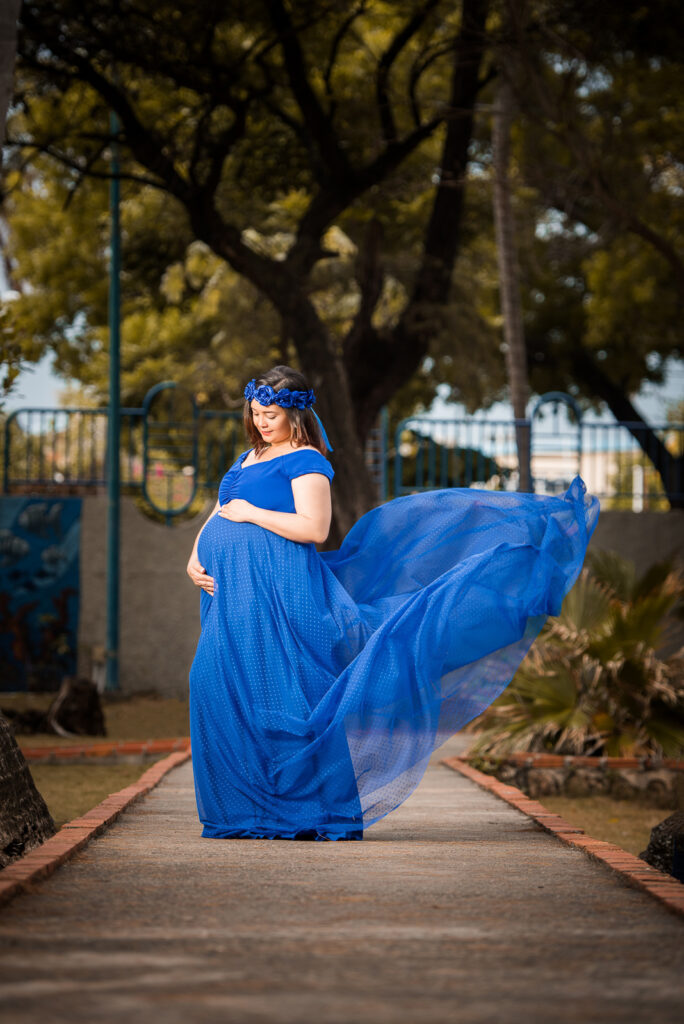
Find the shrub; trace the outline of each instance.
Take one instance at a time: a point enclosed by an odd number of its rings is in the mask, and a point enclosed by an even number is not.
[[[681,756],[684,749],[684,647],[669,656],[662,653],[675,617],[681,615],[684,578],[671,559],[658,563],[638,578],[633,564],[614,552],[591,553],[577,583],[565,599],[559,618],[549,621],[509,687],[474,725],[483,729],[472,751],[477,754],[501,755],[515,751],[543,751],[569,754]]]

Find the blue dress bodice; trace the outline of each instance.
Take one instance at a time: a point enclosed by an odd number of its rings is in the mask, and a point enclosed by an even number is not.
[[[296,513],[291,481],[297,477],[311,473],[320,473],[332,480],[335,472],[327,459],[318,450],[304,449],[244,466],[244,461],[252,449],[243,452],[228,470],[220,483],[218,496],[221,506],[232,499],[241,498],[258,507],[275,511]]]

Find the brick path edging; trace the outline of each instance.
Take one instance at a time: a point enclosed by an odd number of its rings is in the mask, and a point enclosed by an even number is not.
[[[652,867],[642,860],[613,844],[590,837],[581,829],[569,823],[559,815],[551,812],[539,802],[526,796],[522,791],[474,768],[462,757],[449,757],[441,762],[527,815],[544,829],[568,845],[582,849],[594,859],[606,865],[632,885],[643,890],[657,899],[671,911],[684,915],[684,886],[673,877]]]
[[[684,772],[684,760],[671,758],[657,758],[650,756],[626,757],[552,754],[536,752],[513,752],[505,755],[485,755],[487,759],[496,764],[515,764],[522,767],[597,767],[605,769],[635,768],[640,769],[666,769]]]
[[[53,874],[60,865],[72,857],[92,839],[104,831],[129,806],[156,786],[169,771],[190,758],[190,752],[187,748],[173,753],[149,767],[136,782],[113,794],[81,816],[67,823],[52,837],[17,861],[8,865],[0,873],[0,906],[4,904],[23,891],[29,891],[33,884]]]
[[[136,741],[102,741],[64,746],[49,746],[21,747],[21,751],[26,760],[32,763],[62,763],[72,761],[97,761],[133,755],[150,756],[189,749],[190,740],[187,736],[154,740]]]

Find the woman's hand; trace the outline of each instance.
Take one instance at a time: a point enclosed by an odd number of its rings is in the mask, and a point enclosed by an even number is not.
[[[194,554],[191,556],[187,566],[187,572],[190,578],[195,585],[200,587],[213,597],[214,592],[214,580],[212,576],[207,575],[206,571]]]
[[[235,522],[247,522],[252,521],[250,515],[254,507],[251,503],[243,499],[232,499],[223,505],[217,514],[222,518]]]

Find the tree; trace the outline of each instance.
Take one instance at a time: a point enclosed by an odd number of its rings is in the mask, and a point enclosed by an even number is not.
[[[396,4],[361,2],[330,5],[312,2],[292,10],[281,0],[267,0],[259,4],[228,3],[218,18],[210,2],[154,5],[101,3],[85,20],[74,0],[51,5],[24,4],[20,50],[24,72],[54,94],[77,79],[92,98],[91,111],[108,106],[119,115],[125,174],[163,188],[184,210],[193,234],[269,299],[320,396],[320,410],[338,453],[338,525],[344,532],[373,501],[361,445],[381,406],[420,366],[449,296],[452,272],[459,245],[464,186],[475,101],[481,88],[487,0],[464,0],[459,13],[437,0]],[[365,267],[357,313],[339,345],[328,330],[309,293],[312,272],[326,256],[324,235],[363,196],[392,179],[422,143],[440,133],[439,179],[421,242],[422,251],[408,300],[392,331],[377,330],[372,322],[382,280],[376,230],[368,228],[360,263]],[[103,159],[109,139],[104,127],[84,134],[80,123],[71,123],[66,136],[55,140],[54,126],[31,125],[30,141],[78,170],[106,174]],[[244,234],[252,225],[263,236],[268,207],[282,190],[300,182],[307,198],[291,229],[294,238],[283,259],[275,258]],[[239,181],[255,159],[263,162],[263,179],[238,211],[223,202],[227,176]],[[368,132],[356,132],[358,111],[371,103],[379,126]],[[446,88],[429,92],[424,84],[439,74]],[[160,109],[154,85],[164,84],[166,103]],[[23,112],[30,122],[30,103]]]
[[[552,18],[543,10],[524,34],[515,20],[509,45],[516,57],[515,96],[524,116],[517,154],[523,178],[533,192],[524,277],[528,299],[525,310],[530,376],[538,391],[558,386],[605,403],[617,419],[630,422],[632,433],[660,475],[671,505],[681,505],[684,488],[684,460],[670,453],[661,435],[644,420],[630,398],[645,381],[661,382],[666,361],[682,355],[680,322],[684,297],[684,257],[681,250],[682,216],[680,197],[684,176],[676,153],[681,150],[684,122],[679,101],[682,73],[677,27],[684,28],[683,11],[661,2],[647,6],[630,2],[617,8],[591,10],[582,2],[552,4]]]
[[[36,788],[24,757],[16,743],[9,722],[0,714],[0,869],[13,860],[39,845],[55,833],[55,825],[44,801]]]
[[[3,138],[8,109],[12,98],[13,90],[14,68],[16,56],[17,26],[21,0],[8,0],[0,10],[0,123],[3,127]],[[2,156],[0,152],[0,168],[2,163]]]
[[[27,764],[14,739],[10,725],[0,713],[0,869],[24,852],[38,845],[55,832],[55,826],[44,802],[34,784]],[[3,142],[7,111],[12,90],[12,82],[16,49],[16,23],[19,3],[13,2],[4,5],[0,14],[0,123]],[[4,386],[9,386],[18,369],[18,360],[5,369]],[[0,170],[2,167],[2,148],[0,144]]]
[[[516,420],[526,419],[529,390],[527,375],[527,355],[521,306],[519,273],[509,171],[510,133],[513,116],[513,95],[506,68],[499,75],[492,129],[494,186],[494,219],[496,231],[499,277],[506,361],[511,403]],[[531,491],[531,470],[530,428],[519,423],[516,428],[519,474],[519,491]]]
[[[199,374],[198,342],[226,313],[225,307],[212,319],[187,272],[188,246],[200,245],[191,262],[215,257],[228,267],[236,296],[247,283],[267,350],[310,369],[336,450],[338,520],[342,532],[372,500],[362,458],[362,442],[380,407],[427,405],[441,379],[473,405],[500,397],[503,382],[495,321],[496,287],[490,226],[481,212],[491,206],[490,118],[474,114],[491,99],[496,62],[515,56],[512,80],[519,115],[513,128],[511,160],[518,185],[515,200],[530,381],[537,391],[551,381],[621,410],[640,381],[656,379],[662,359],[677,351],[668,311],[676,281],[672,252],[677,166],[665,153],[681,127],[669,97],[664,128],[656,115],[663,89],[672,97],[678,66],[674,44],[662,30],[662,3],[644,7],[630,0],[615,12],[558,0],[516,5],[525,16],[511,21],[508,1],[464,0],[456,9],[444,0],[360,0],[333,6],[314,0],[292,6],[279,0],[225,4],[218,15],[210,2],[153,5],[100,0],[86,23],[75,0],[60,0],[46,13],[39,4],[24,4],[15,140],[22,159],[59,161],[66,192],[84,193],[84,177],[107,178],[108,108],[119,113],[127,188],[160,192],[159,221],[177,224],[176,239],[185,243],[160,275],[167,294],[184,292],[174,316],[153,291],[130,324],[140,367],[193,366]],[[648,263],[661,301],[655,303],[625,279],[606,304],[602,299],[629,245],[638,247],[632,264]],[[635,350],[618,332],[598,349],[593,327],[621,307],[628,327],[658,311],[658,328],[640,338]],[[94,338],[92,370],[104,364],[106,337]],[[614,111],[622,96],[620,146],[612,147]],[[59,342],[65,354],[75,353],[73,323]],[[578,155],[585,139],[593,163],[581,172]],[[196,299],[195,357],[186,358]],[[212,378],[221,342],[203,363]],[[645,155],[657,172],[642,180]],[[616,195],[625,216],[613,213]]]
[[[0,8],[0,126],[2,126],[2,143],[4,144],[7,115],[13,93],[14,71],[16,55],[17,33],[17,21],[22,0],[8,0]],[[4,375],[0,380],[0,396],[9,390],[21,369],[21,347],[16,345],[5,346],[3,348],[3,365]],[[0,145],[0,174],[3,169],[4,145]],[[0,330],[2,330],[2,315],[0,311]]]

